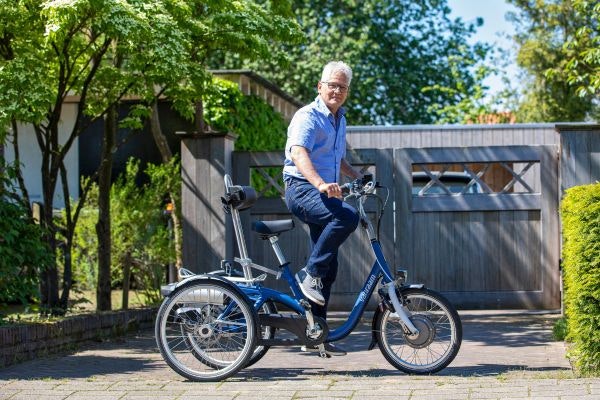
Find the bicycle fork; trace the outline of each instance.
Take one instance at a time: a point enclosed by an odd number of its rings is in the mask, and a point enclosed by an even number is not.
[[[396,280],[387,284],[387,292],[396,314],[397,314],[400,319],[403,329],[407,334],[411,336],[415,336],[419,334],[419,330],[415,327],[405,309],[404,305],[399,300],[396,292],[397,286]]]

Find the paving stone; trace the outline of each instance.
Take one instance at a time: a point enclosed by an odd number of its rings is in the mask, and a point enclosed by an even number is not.
[[[0,370],[0,400],[64,400],[134,400],[149,399],[168,400],[321,399],[384,400],[491,399],[514,400],[524,399],[583,400],[600,399],[600,378],[573,378],[563,344],[551,340],[552,316],[500,310],[496,312],[462,312],[464,333],[463,344],[457,357],[447,368],[432,376],[413,376],[402,373],[388,364],[379,351],[367,351],[366,346],[370,340],[369,322],[360,325],[358,330],[342,342],[349,352],[348,356],[325,359],[299,352],[298,348],[272,348],[257,364],[240,372],[223,382],[190,382],[170,369],[160,356],[150,330],[117,342],[102,342],[65,356],[34,360]]]

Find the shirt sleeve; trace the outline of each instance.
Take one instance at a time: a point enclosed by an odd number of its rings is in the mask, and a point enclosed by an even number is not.
[[[292,147],[297,145],[305,148],[311,153],[315,143],[316,130],[315,121],[308,112],[300,112],[295,115],[288,128],[288,137],[285,150],[290,151]]]

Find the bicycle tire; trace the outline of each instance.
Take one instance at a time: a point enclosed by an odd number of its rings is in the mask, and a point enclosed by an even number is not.
[[[443,296],[436,292],[425,288],[410,288],[402,291],[398,294],[404,298],[410,319],[419,330],[419,334],[412,337],[404,332],[398,316],[393,310],[387,309],[377,314],[374,325],[375,333],[379,347],[387,361],[399,370],[409,374],[430,374],[440,371],[450,364],[459,351],[462,340],[462,325],[458,314],[452,305]]]
[[[266,354],[270,347],[271,346],[257,345],[246,367],[253,365],[261,359]],[[274,314],[278,313],[275,303],[271,301],[266,301],[257,311],[257,313]],[[274,339],[276,328],[269,326],[261,326],[261,330],[260,334],[263,339]],[[209,273],[212,275],[220,276],[226,279],[230,277],[241,277],[244,275],[233,272],[228,273],[223,270],[216,270]]]
[[[246,367],[253,365],[263,358],[270,348],[270,346],[261,345],[257,345],[255,349],[250,358]],[[269,326],[260,326],[260,336],[264,339],[274,339],[276,330],[276,328]],[[273,314],[277,314],[278,311],[275,305],[272,301],[269,301],[264,303],[262,307],[258,311],[258,313]]]
[[[209,279],[193,281],[177,289],[160,307],[155,327],[157,344],[164,359],[175,372],[193,381],[220,381],[234,374],[247,365],[255,349],[257,326],[255,314],[252,306],[232,283]]]

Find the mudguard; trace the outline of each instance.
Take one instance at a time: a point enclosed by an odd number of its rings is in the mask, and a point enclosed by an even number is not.
[[[187,278],[179,282],[161,286],[161,294],[165,296],[165,300],[173,294],[177,290],[182,287],[195,282],[199,281],[208,280],[219,281],[227,284],[238,294],[244,299],[246,300],[249,305],[251,305],[254,311],[255,315],[257,315],[256,311],[253,306],[254,302],[235,284],[229,280],[222,276],[210,274],[203,274],[201,275],[195,275]]]
[[[377,323],[376,323],[381,313],[387,309],[393,309],[392,303],[388,299],[384,297],[376,309],[373,316],[372,323],[372,340],[367,350],[371,350],[378,344],[376,334],[375,334]],[[398,288],[401,295],[403,291],[416,288],[419,289],[425,288],[425,284],[413,284],[409,285],[404,285]]]

